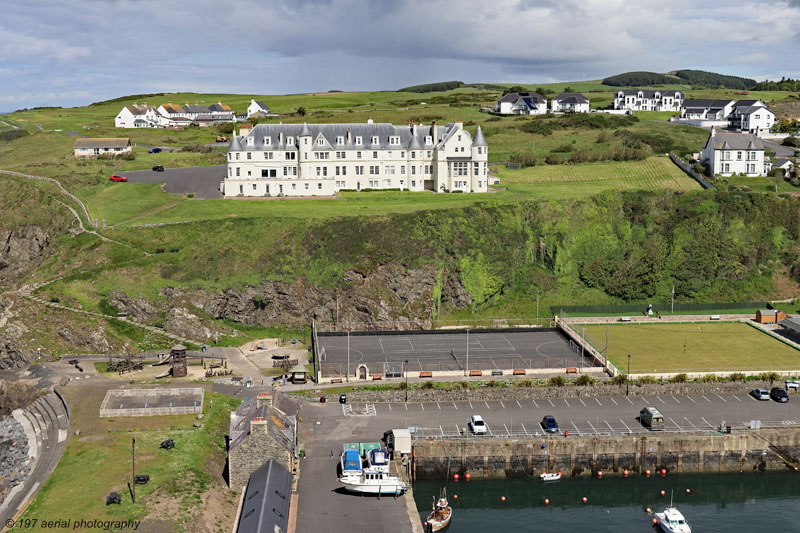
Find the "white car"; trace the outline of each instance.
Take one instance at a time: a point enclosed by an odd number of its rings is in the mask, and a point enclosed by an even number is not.
[[[793,389],[800,391],[800,381],[785,380],[786,391]]]
[[[487,427],[484,421],[480,415],[473,415],[468,422],[468,426],[472,433],[477,435],[486,434],[487,432]]]

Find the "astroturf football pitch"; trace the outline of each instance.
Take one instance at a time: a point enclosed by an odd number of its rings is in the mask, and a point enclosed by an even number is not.
[[[692,323],[649,323],[615,324],[607,326],[603,324],[585,326],[586,336],[597,349],[604,350],[608,331],[608,354],[612,362],[623,372],[627,371],[627,355],[631,354],[630,367],[631,374],[683,372],[759,371],[800,369],[800,351],[745,323],[696,322]]]

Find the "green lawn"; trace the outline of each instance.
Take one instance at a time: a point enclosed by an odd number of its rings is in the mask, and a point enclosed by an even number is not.
[[[212,475],[206,471],[209,459],[214,454],[223,455],[230,411],[235,408],[238,401],[216,394],[205,393],[203,428],[192,428],[195,415],[184,415],[97,420],[97,405],[91,405],[92,413],[76,413],[76,428],[81,430],[81,437],[73,436],[60,463],[21,518],[44,520],[62,519],[107,520],[141,519],[164,500],[175,500],[178,511],[171,517],[177,523],[192,524],[193,513],[202,512],[202,496],[212,484]],[[131,437],[136,439],[136,473],[150,474],[150,483],[136,486],[136,505],[132,501],[126,485],[131,476]],[[106,506],[105,499],[110,491],[119,492],[123,504]],[[172,450],[159,449],[159,443],[168,438],[174,438],[176,445]]]
[[[782,179],[778,179],[771,177],[742,177],[737,176],[724,178],[721,181],[727,182],[728,187],[733,187],[746,186],[750,188],[752,192],[776,192],[776,184],[777,186],[777,192],[800,192],[800,188],[792,186],[789,182]]]
[[[619,369],[625,370],[627,366],[627,355],[631,353],[631,374],[685,372],[792,370],[800,369],[800,351],[744,323],[729,323],[699,322],[675,324],[615,324],[608,327],[608,353],[611,360]],[[596,347],[601,348],[605,345],[606,325],[586,325],[586,335]]]
[[[653,189],[698,190],[700,186],[685,174],[666,157],[652,157],[646,160],[637,162],[611,162],[528,167],[520,170],[509,170],[501,167],[497,173],[501,179],[501,186],[505,186],[515,193],[558,199],[562,199],[593,195],[606,190]]]

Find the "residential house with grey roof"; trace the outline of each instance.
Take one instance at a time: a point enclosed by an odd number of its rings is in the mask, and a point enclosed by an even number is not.
[[[588,113],[590,109],[590,102],[588,98],[578,93],[561,93],[551,99],[551,112],[556,113]]]
[[[763,142],[758,136],[749,133],[731,132],[718,132],[713,127],[701,154],[700,160],[708,164],[712,175],[728,176],[735,175],[746,175],[752,177],[766,175],[765,151]]]
[[[270,110],[268,106],[262,101],[256,101],[255,99],[251,99],[251,102],[247,108],[247,118],[249,118],[255,114],[262,114],[263,116],[267,116],[270,114]]]
[[[102,155],[111,156],[119,156],[132,152],[132,146],[129,138],[77,138],[74,144],[74,158],[97,158]]]
[[[547,113],[547,99],[540,94],[527,92],[519,93],[507,93],[499,100],[495,107],[495,111],[501,114],[530,115],[544,114]]]
[[[342,190],[387,189],[445,192],[488,192],[488,144],[479,126],[474,136],[464,129],[461,121],[440,126],[434,122],[429,126],[414,124],[399,126],[387,123],[374,123],[371,118],[365,123],[313,124],[258,124],[245,135],[233,136],[228,149],[227,175],[220,187],[225,197],[250,196],[331,196]]]
[[[700,99],[692,100],[686,100],[684,102],[681,111],[681,119],[706,120],[726,120],[733,110],[735,102],[731,100]]]
[[[623,89],[616,91],[613,109],[639,111],[672,111],[677,112],[681,111],[685,97],[683,92],[675,90],[656,90],[634,89]]]
[[[776,123],[776,116],[772,111],[768,109],[764,103],[758,100],[740,100],[735,103],[732,111],[728,118],[730,128],[757,134],[764,132],[768,132],[772,126]]]

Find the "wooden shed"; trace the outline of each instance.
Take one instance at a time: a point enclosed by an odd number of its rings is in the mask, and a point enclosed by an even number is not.
[[[782,311],[774,309],[767,310],[757,310],[755,321],[762,324],[769,323],[777,323],[782,320],[786,319],[786,313]]]

